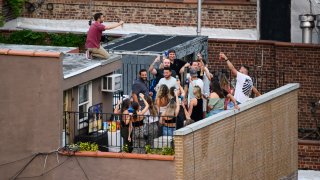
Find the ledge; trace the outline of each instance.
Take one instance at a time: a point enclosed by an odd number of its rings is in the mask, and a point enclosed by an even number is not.
[[[61,155],[72,156],[91,157],[110,158],[130,159],[152,160],[167,161],[172,161],[174,160],[174,156],[164,155],[146,154],[142,154],[126,153],[121,153],[103,152],[98,151],[96,152],[84,151],[76,152],[71,154],[65,151],[64,152],[60,152]]]
[[[320,146],[320,140],[303,140],[299,139],[298,141],[298,145],[309,145]]]
[[[20,50],[4,49],[0,49],[0,55],[11,55],[22,56],[26,56],[43,57],[54,57],[59,58],[61,54],[60,52],[47,52],[43,51],[45,52],[33,51]]]
[[[222,112],[199,121],[180,129],[174,132],[175,137],[176,136],[181,136],[189,134],[195,131],[206,127],[212,124],[237,114],[243,111],[245,111],[251,108],[261,104],[269,101],[277,97],[281,96],[290,92],[296,90],[300,87],[300,83],[292,83],[281,87],[262,95],[244,103],[239,105],[240,110],[226,110]]]
[[[184,4],[197,4],[197,0],[193,1],[195,0],[110,0],[108,1],[125,2],[137,2],[154,3],[167,3]],[[254,5],[254,6],[258,4],[256,2],[252,2],[238,1],[237,0],[233,1],[229,0],[227,1],[223,1],[215,0],[217,1],[212,1],[206,2],[206,1],[201,4],[206,5]],[[106,1],[104,0],[95,0],[98,1]]]
[[[267,40],[251,40],[233,39],[223,39],[211,38],[207,41],[209,42],[226,43],[230,43],[247,44],[257,44],[272,45],[280,47],[290,47],[307,48],[320,48],[320,45],[318,44],[313,44],[299,43],[283,42]]]

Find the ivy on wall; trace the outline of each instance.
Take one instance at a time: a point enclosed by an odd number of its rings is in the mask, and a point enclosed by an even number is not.
[[[0,35],[0,43],[15,44],[39,45],[59,46],[76,47],[82,48],[84,46],[86,38],[86,35],[82,34],[69,34],[71,33],[64,34],[50,33],[38,32],[34,32],[30,30],[20,30],[22,31],[17,31],[13,32],[8,36]]]
[[[0,16],[0,27],[3,27],[5,23],[5,19],[1,14]]]
[[[7,0],[7,2],[11,10],[13,15],[16,17],[20,16],[23,10],[24,5],[26,1],[27,0]]]

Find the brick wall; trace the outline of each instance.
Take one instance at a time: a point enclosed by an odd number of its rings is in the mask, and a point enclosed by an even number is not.
[[[253,74],[262,74],[257,79],[258,84],[256,84],[259,90],[263,92],[267,92],[284,84],[296,82],[302,84],[299,93],[299,128],[315,128],[316,126],[315,119],[311,112],[311,102],[319,101],[320,95],[320,82],[318,79],[320,76],[319,66],[320,62],[320,45],[310,45],[289,43],[285,43],[269,41],[253,41],[212,39],[214,40],[209,40],[208,48],[209,62],[209,70],[214,71],[221,69],[227,69],[225,61],[218,61],[218,55],[220,51],[224,51],[236,68],[240,68],[241,63],[249,65],[252,69]],[[262,60],[262,50],[263,52],[263,66],[260,68]],[[318,110],[317,116],[320,115]]]
[[[318,141],[299,140],[298,152],[299,158],[299,169],[307,169],[320,170],[320,142]]]
[[[299,169],[307,169],[320,170],[320,142],[318,141],[299,140]]]
[[[132,23],[142,23],[158,25],[173,26],[196,26],[197,8],[196,3],[189,3],[176,0],[168,2],[155,1],[139,2],[115,1],[100,0],[98,1],[92,1],[91,11],[90,8],[90,1],[84,0],[48,0],[38,9],[32,13],[28,13],[26,9],[22,17],[55,19],[89,19],[91,15],[97,12],[105,13],[106,21],[118,21],[122,18],[125,22]],[[203,27],[220,28],[241,29],[256,28],[256,3],[250,2],[240,2],[236,3],[232,2],[212,2],[203,4],[203,16],[202,23]],[[45,8],[47,3],[54,3],[54,8],[51,12]],[[35,2],[37,0],[31,0],[31,2]]]
[[[307,169],[320,170],[320,141],[313,141],[303,140],[299,140],[299,169]]]
[[[208,122],[204,122],[204,127],[198,128],[201,123],[176,131],[190,131],[185,134],[175,135],[175,143],[176,179],[279,179],[284,178],[297,179],[298,159],[297,125],[298,117],[298,90],[293,90],[285,94],[280,95],[280,91],[274,91],[272,97],[275,93],[281,96],[273,98],[269,101],[263,102],[247,109],[243,109],[240,113],[234,115],[233,112],[222,114],[209,118]],[[269,95],[265,95],[265,97],[259,97],[261,100]],[[209,123],[215,120],[218,122]],[[192,133],[192,128],[196,129]]]

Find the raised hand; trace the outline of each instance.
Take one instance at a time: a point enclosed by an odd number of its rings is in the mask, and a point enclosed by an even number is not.
[[[220,56],[219,59],[222,60],[227,60],[228,59],[224,53],[222,52],[220,52]]]

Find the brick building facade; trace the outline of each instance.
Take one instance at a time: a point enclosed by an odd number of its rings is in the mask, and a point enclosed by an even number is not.
[[[125,1],[123,0],[117,1],[97,0],[91,2],[87,0],[47,0],[42,6],[31,13],[25,10],[22,16],[24,17],[54,19],[90,19],[92,15],[97,12],[101,12],[105,14],[107,21],[115,22],[121,19],[128,23],[139,23],[159,25],[170,26],[196,26],[197,20],[197,5],[194,1],[172,0],[171,1],[165,0],[134,0]],[[252,29],[256,28],[256,3],[242,0],[234,0],[233,2],[225,1],[206,1],[202,6],[202,23],[203,27],[216,28],[241,29]],[[45,6],[49,3],[52,3],[54,7],[52,11],[47,10]],[[35,0],[31,0],[30,2],[36,2]]]
[[[209,62],[209,70],[214,71],[227,68],[225,62],[218,60],[218,55],[220,51],[225,52],[228,57],[237,69],[242,64],[246,64],[250,66],[253,72],[271,72],[257,81],[266,83],[260,91],[265,92],[278,87],[284,84],[295,82],[301,84],[301,88],[299,92],[299,128],[316,128],[316,122],[314,117],[311,112],[311,102],[319,101],[320,93],[320,83],[317,78],[320,77],[319,65],[320,63],[320,46],[318,45],[297,44],[268,41],[255,41],[231,40],[211,39],[208,46]],[[262,57],[262,50],[263,52],[263,65],[261,68]],[[284,77],[278,75],[283,73]],[[317,115],[319,116],[319,110]]]
[[[262,74],[262,76],[257,76],[256,82],[263,85],[257,88],[262,92],[266,92],[276,88],[286,83],[297,82],[301,84],[299,94],[298,115],[299,119],[298,128],[316,128],[316,118],[312,114],[310,108],[311,102],[319,101],[320,93],[320,83],[317,79],[320,75],[318,68],[320,63],[320,46],[314,45],[297,44],[266,41],[256,41],[234,40],[211,39],[209,42],[209,70],[214,71],[222,69],[226,69],[226,63],[218,61],[218,52],[224,51],[237,68],[242,64],[246,64],[250,66],[255,74]],[[90,1],[86,0],[47,0],[42,7],[31,13],[24,11],[23,17],[57,19],[89,19],[91,15],[96,12],[102,12],[106,14],[106,21],[116,21],[122,19],[129,23],[142,23],[169,26],[196,26],[196,20],[197,6],[194,0],[121,0],[117,1],[113,0],[99,0],[93,1],[90,9]],[[222,1],[205,1],[203,5],[203,27],[216,28],[245,29],[252,28],[256,28],[257,20],[257,10],[256,3],[245,0],[238,0],[238,2]],[[314,145],[306,144],[299,146],[299,168],[320,169],[318,160],[316,165],[304,165],[310,162],[314,163],[314,158],[305,158],[312,153],[304,153],[305,151],[309,152]],[[50,11],[46,9],[46,3],[53,3],[54,10]],[[5,0],[0,0],[1,8]],[[315,114],[320,117],[319,111]],[[35,0],[29,2],[36,2]]]
[[[235,111],[230,111],[218,114],[184,128],[176,131],[175,144],[176,179],[280,179],[297,179],[298,157],[297,131],[297,127],[298,89],[296,84],[288,84],[259,97],[254,101],[241,105],[240,112]]]
[[[299,169],[311,169],[320,170],[320,142],[318,141],[299,140],[298,152],[299,158]]]

